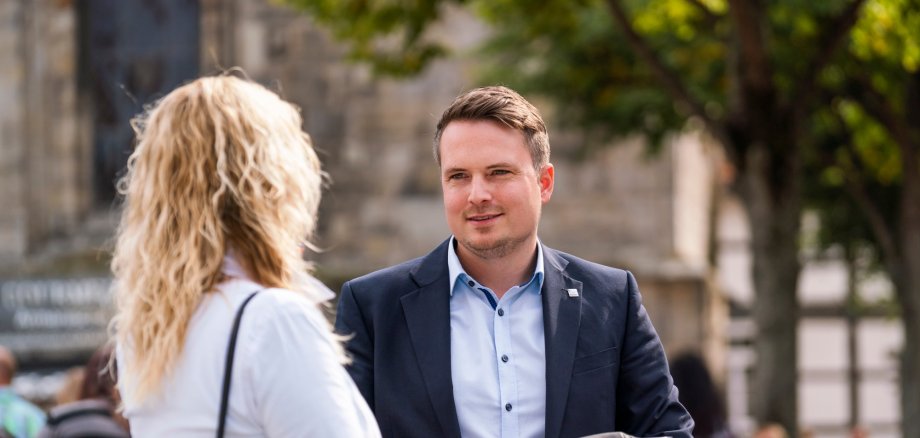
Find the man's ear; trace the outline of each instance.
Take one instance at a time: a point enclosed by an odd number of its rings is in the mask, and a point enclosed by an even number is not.
[[[552,163],[548,163],[542,167],[538,176],[538,183],[540,187],[541,199],[544,204],[549,201],[552,195],[554,187],[554,167]]]

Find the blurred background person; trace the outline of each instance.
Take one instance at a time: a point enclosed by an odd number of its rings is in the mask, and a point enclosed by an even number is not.
[[[244,312],[238,335],[226,423],[227,436],[270,436],[372,437],[380,435],[373,416],[341,364],[347,359],[318,306],[334,294],[310,275],[302,254],[315,229],[324,175],[308,134],[303,132],[299,110],[259,84],[229,76],[200,78],[169,93],[134,122],[138,141],[119,189],[125,199],[112,265],[115,278],[116,315],[113,321],[118,343],[119,388],[133,436],[213,436],[217,428],[227,347],[234,316],[244,300],[261,290]]]
[[[866,428],[860,425],[856,425],[851,429],[851,433],[850,438],[869,438],[870,434]]]
[[[45,414],[41,409],[16,394],[10,386],[17,369],[16,359],[10,350],[0,345],[0,437],[7,435],[17,438],[34,437],[45,423]]]
[[[761,426],[754,434],[754,438],[790,438],[785,428],[777,423],[768,423]]]
[[[86,437],[115,438],[129,437],[127,421],[114,410],[120,401],[115,385],[115,370],[106,366],[112,361],[113,345],[107,344],[96,351],[85,365],[82,382],[76,401],[59,405],[51,410],[46,426],[39,434],[38,438],[65,438]]]
[[[54,406],[62,405],[80,400],[82,389],[84,382],[84,374],[85,370],[84,366],[76,366],[67,370],[63,382],[58,390],[54,394]]]
[[[679,391],[679,400],[691,415],[695,423],[693,436],[699,438],[729,438],[733,436],[728,427],[724,403],[702,358],[694,353],[683,353],[673,359],[670,367],[673,380]]]

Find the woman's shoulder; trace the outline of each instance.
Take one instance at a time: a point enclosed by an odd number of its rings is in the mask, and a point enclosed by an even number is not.
[[[308,327],[325,333],[330,328],[322,309],[325,301],[302,291],[279,288],[263,288],[252,299],[245,311],[254,320],[257,332],[270,331],[285,331],[298,330]]]
[[[297,291],[277,288],[269,288],[260,291],[251,301],[245,312],[241,334],[244,354],[250,358],[250,365],[265,370],[269,365],[277,368],[278,364],[268,365],[263,360],[277,361],[281,355],[302,367],[306,363],[316,366],[340,362],[344,357],[332,331],[330,322],[322,310],[322,305],[310,299]],[[319,359],[328,357],[328,361]]]
[[[312,313],[316,312],[323,304],[300,291],[281,288],[265,288],[259,290],[248,305],[254,312],[278,314],[298,314],[303,312]]]
[[[323,284],[311,276],[305,274],[295,282],[295,289],[266,287],[247,279],[233,279],[218,285],[218,292],[206,306],[208,314],[221,313],[225,323],[230,324],[244,302],[246,303],[240,327],[240,341],[245,352],[254,354],[265,349],[272,350],[279,345],[299,345],[303,348],[320,348],[332,339],[330,325],[326,316],[322,310],[324,303],[332,293]],[[226,310],[215,309],[220,306],[219,301],[227,306]]]
[[[239,279],[234,279],[221,284],[217,288],[217,293],[209,297],[206,306],[212,306],[220,302],[231,309],[238,309],[252,295],[244,312],[247,319],[253,319],[251,315],[265,313],[272,313],[288,311],[300,311],[312,307],[316,307],[320,300],[315,299],[311,293],[283,288],[274,288],[265,286],[249,280]]]
[[[232,279],[218,286],[218,291],[232,301],[242,301],[254,293],[258,293],[261,297],[252,303],[261,302],[265,305],[284,306],[317,305],[332,299],[335,295],[330,289],[317,279],[307,274],[304,274],[296,278],[294,289],[267,287],[248,279]]]

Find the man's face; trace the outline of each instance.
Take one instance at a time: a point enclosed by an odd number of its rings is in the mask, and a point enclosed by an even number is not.
[[[553,191],[554,169],[549,163],[538,173],[535,169],[522,132],[490,120],[457,120],[449,123],[442,133],[440,145],[442,189],[448,226],[459,241],[461,254],[466,252],[484,259],[501,258],[519,250],[528,251],[534,248],[542,204],[548,202]]]

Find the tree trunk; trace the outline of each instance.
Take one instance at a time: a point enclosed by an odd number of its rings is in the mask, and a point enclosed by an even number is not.
[[[754,144],[749,149],[745,160],[747,165],[741,181],[752,230],[753,282],[756,293],[753,308],[753,314],[758,332],[755,340],[756,362],[752,391],[752,412],[760,423],[777,423],[783,426],[792,437],[797,436],[797,337],[798,307],[796,298],[797,282],[800,268],[798,258],[798,239],[802,209],[800,177],[797,169],[798,160],[788,148],[774,145]],[[781,156],[783,149],[790,155]]]
[[[902,432],[904,437],[920,437],[920,222],[902,228],[902,232],[910,230],[913,235],[903,235],[904,243],[901,262],[897,266],[888,268],[896,289],[901,309],[901,320],[904,333],[904,341],[900,364],[901,404]],[[913,249],[907,248],[911,244],[915,245]]]
[[[920,437],[920,157],[917,153],[920,148],[915,144],[902,148],[903,187],[900,203],[899,227],[901,255],[901,263],[892,274],[902,311],[901,318],[904,330],[904,345],[901,360],[901,389],[902,429],[905,437]]]
[[[906,284],[904,293],[912,295],[910,307],[902,299],[902,322],[904,329],[904,345],[901,360],[901,401],[902,427],[904,437],[920,437],[920,321],[916,306],[920,300],[920,282],[913,278],[911,286]],[[913,266],[906,269],[915,271],[920,268],[920,260],[913,262]],[[916,273],[908,275],[917,277]]]

